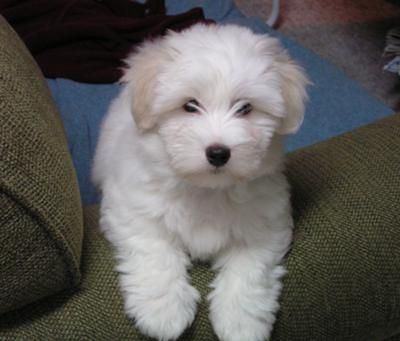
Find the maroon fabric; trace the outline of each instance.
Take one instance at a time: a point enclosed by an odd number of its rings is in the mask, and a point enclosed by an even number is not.
[[[170,16],[166,15],[164,0],[149,0],[144,4],[128,0],[1,0],[0,5],[0,12],[22,38],[41,68],[45,76],[51,78],[61,77],[89,83],[107,83],[117,81],[121,76],[122,59],[126,57],[133,47],[147,38],[151,38],[164,34],[167,29],[180,30],[200,21],[205,21],[202,9],[196,8],[182,14]]]

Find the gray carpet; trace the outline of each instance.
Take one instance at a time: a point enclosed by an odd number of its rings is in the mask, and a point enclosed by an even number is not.
[[[385,44],[385,37],[387,30],[395,26],[400,26],[400,6],[393,5],[383,0],[281,0],[280,17],[276,30],[280,31],[335,65],[363,87],[372,95],[380,99],[387,105],[396,110],[400,110],[400,76],[382,71],[382,67],[389,59],[381,57]],[[270,12],[272,0],[234,0],[245,15],[256,16],[266,20]]]

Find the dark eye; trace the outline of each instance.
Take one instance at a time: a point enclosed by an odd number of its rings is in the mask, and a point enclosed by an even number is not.
[[[194,112],[198,112],[199,103],[195,99],[191,99],[193,100],[190,100],[183,105],[183,109],[187,112],[194,113]]]
[[[237,112],[238,115],[241,116],[245,116],[249,114],[252,110],[253,108],[251,104],[249,103],[247,103],[243,105]]]

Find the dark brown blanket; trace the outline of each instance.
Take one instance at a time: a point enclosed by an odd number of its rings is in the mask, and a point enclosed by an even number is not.
[[[166,15],[164,0],[149,0],[144,4],[128,0],[1,0],[0,5],[0,12],[14,28],[24,41],[41,68],[45,76],[51,78],[61,77],[83,82],[96,83],[107,83],[117,81],[121,76],[122,59],[126,57],[133,47],[145,39],[154,37],[164,34],[167,29],[180,30],[205,19],[201,9],[197,8],[181,14],[172,16]]]

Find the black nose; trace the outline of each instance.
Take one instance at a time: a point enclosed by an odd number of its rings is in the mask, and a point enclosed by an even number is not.
[[[212,165],[216,167],[220,167],[226,164],[230,157],[230,149],[227,147],[223,145],[216,144],[210,146],[206,148],[206,155],[208,162]]]

